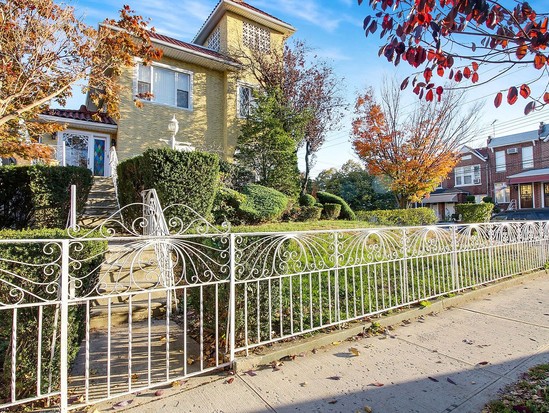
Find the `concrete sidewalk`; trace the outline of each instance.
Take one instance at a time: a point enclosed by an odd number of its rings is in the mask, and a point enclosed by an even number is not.
[[[270,366],[232,376],[225,373],[215,376],[190,379],[178,389],[166,389],[160,397],[154,397],[154,391],[127,399],[133,400],[125,411],[146,413],[171,412],[360,412],[370,411],[382,413],[431,412],[480,412],[486,402],[496,397],[498,389],[515,381],[531,366],[549,362],[549,276],[528,279],[496,293],[491,293],[475,301],[460,304],[453,308],[395,325],[387,334],[337,343],[316,350],[303,353],[275,368]],[[96,407],[100,411],[106,411],[118,401]],[[358,350],[360,354],[355,356],[350,347]]]

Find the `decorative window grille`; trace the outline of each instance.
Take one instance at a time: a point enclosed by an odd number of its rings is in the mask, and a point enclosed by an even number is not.
[[[477,185],[481,184],[480,164],[471,166],[458,167],[454,169],[455,181],[455,186],[472,185]]]
[[[237,112],[239,118],[246,118],[251,112],[253,108],[254,104],[253,94],[253,90],[250,86],[238,85],[238,97]]]
[[[271,51],[271,46],[270,31],[264,28],[245,22],[243,24],[243,43],[245,47],[267,53]]]
[[[221,42],[220,39],[220,29],[218,26],[210,35],[206,43],[206,47],[207,47],[218,52],[220,51]]]
[[[140,98],[167,105],[188,109],[191,107],[190,90],[191,92],[191,75],[192,74],[155,65],[149,66],[145,66],[139,63],[137,77],[137,86],[136,95]]]

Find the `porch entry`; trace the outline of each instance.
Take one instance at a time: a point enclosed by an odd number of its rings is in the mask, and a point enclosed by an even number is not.
[[[110,137],[107,135],[95,134],[77,131],[66,131],[61,134],[58,140],[58,159],[62,165],[64,157],[64,165],[85,167],[91,170],[94,176],[110,176],[109,166],[108,161],[109,157]]]
[[[531,184],[521,184],[520,187],[520,208],[533,208],[533,185]]]

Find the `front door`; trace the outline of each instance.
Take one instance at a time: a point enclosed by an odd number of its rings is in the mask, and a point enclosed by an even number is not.
[[[531,184],[521,184],[520,187],[520,208],[533,208],[533,185]]]
[[[58,143],[62,144],[58,148],[61,152],[64,150],[64,158],[66,165],[84,167],[90,169],[94,176],[108,176],[108,137],[77,131],[67,131],[62,134],[62,140]],[[58,157],[61,162],[63,158],[62,152]],[[64,142],[64,149],[62,143]]]

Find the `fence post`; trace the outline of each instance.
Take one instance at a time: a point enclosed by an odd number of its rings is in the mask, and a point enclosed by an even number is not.
[[[404,293],[403,302],[409,303],[414,300],[410,296],[410,283],[407,264],[408,264],[408,256],[407,247],[408,249],[407,240],[407,236],[406,227],[404,227],[402,231],[402,258],[401,264],[402,262],[402,268],[404,284],[403,293]],[[415,291],[412,284],[412,295]]]
[[[459,282],[459,274],[457,254],[457,248],[456,229],[456,225],[451,225],[452,235],[452,240],[451,263],[451,268],[453,288],[454,291],[460,289]]]
[[[76,229],[76,185],[71,185],[70,188],[70,214],[69,225],[71,229],[71,230],[75,231]]]
[[[60,409],[61,413],[68,413],[68,316],[69,294],[69,240],[67,239],[61,241],[61,250],[62,254],[61,265],[61,281],[60,286],[61,290],[60,327]]]
[[[339,255],[338,234],[337,230],[334,234],[334,296],[335,304],[334,302],[335,308],[335,321],[338,322],[340,321],[340,311],[339,288]],[[338,326],[341,328],[341,325]]]
[[[230,361],[231,365],[234,363],[235,357],[235,323],[236,311],[235,306],[236,302],[235,295],[235,249],[235,234],[231,233],[229,236],[229,254],[230,286],[229,309],[229,321],[230,325],[229,332]]]

